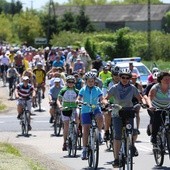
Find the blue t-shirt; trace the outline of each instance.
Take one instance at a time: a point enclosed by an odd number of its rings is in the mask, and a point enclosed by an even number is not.
[[[59,60],[61,61],[55,61],[57,60],[53,61],[53,62],[52,66],[55,67],[63,67],[64,65],[63,61]]]
[[[52,96],[52,100],[55,100],[56,101],[58,97],[58,95],[60,91],[62,88],[62,87],[57,88],[54,84],[50,89],[48,94]]]
[[[85,86],[81,88],[79,92],[79,96],[82,97],[83,101],[84,102],[88,104],[96,105],[97,107],[96,109],[100,107],[98,106],[97,105],[99,101],[99,99],[103,94],[100,88],[96,86],[94,86],[91,88],[87,87],[89,86]],[[82,107],[81,114],[87,113],[91,112],[91,108],[89,106],[83,105]]]

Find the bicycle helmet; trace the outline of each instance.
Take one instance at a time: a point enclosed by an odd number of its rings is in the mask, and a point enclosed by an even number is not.
[[[92,72],[88,72],[85,74],[85,78],[86,80],[89,79],[94,78],[95,80],[96,76],[96,73]]]
[[[152,79],[157,79],[157,78],[159,74],[159,72],[155,72],[156,73],[153,73],[152,77],[154,78]]]
[[[75,82],[75,77],[72,75],[68,75],[66,78],[66,82],[69,82],[67,81],[71,80]]]
[[[37,66],[43,66],[41,62],[39,62],[38,61]]]
[[[118,75],[120,70],[120,67],[116,66],[112,68],[111,71],[112,75]]]
[[[131,79],[132,75],[131,71],[127,68],[125,69],[120,70],[119,74],[120,78],[122,75],[126,75],[130,77]]]
[[[152,69],[152,73],[159,72],[159,69],[157,67],[153,67]]]

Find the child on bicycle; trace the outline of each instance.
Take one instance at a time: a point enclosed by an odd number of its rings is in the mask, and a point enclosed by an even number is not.
[[[88,104],[95,105],[96,107],[94,111],[95,116],[97,123],[98,128],[100,132],[99,137],[99,141],[102,142],[101,136],[101,132],[103,125],[103,114],[102,114],[100,106],[98,106],[99,101],[102,101],[103,99],[103,94],[100,88],[96,86],[95,85],[96,74],[92,72],[88,72],[84,75],[86,85],[80,89],[79,94],[77,100],[77,102],[81,101]],[[90,107],[86,105],[82,105],[81,115],[81,119],[83,131],[83,149],[81,157],[82,161],[83,160],[87,159],[87,149],[88,137],[91,124],[91,109]]]
[[[64,141],[62,150],[65,151],[67,150],[67,146],[66,142],[68,134],[69,124],[69,120],[72,113],[74,113],[75,117],[75,119],[77,118],[76,111],[76,105],[77,107],[76,100],[78,95],[78,91],[75,87],[75,77],[71,75],[68,75],[66,78],[66,86],[61,89],[58,95],[57,104],[60,109],[62,109],[62,120],[64,124],[63,135],[63,137]]]

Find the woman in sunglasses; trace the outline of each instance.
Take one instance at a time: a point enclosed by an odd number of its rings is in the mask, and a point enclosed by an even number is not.
[[[116,84],[111,87],[106,95],[106,100],[110,99],[110,97],[114,97],[114,103],[117,104],[121,105],[123,107],[128,107],[133,108],[136,106],[133,106],[132,99],[135,96],[141,103],[142,99],[136,87],[130,83],[130,78],[131,80],[132,75],[129,69],[124,69],[126,70],[121,70],[119,73],[120,80],[119,83]],[[114,149],[114,157],[115,159],[112,165],[114,166],[112,167],[117,167],[121,166],[119,164],[121,160],[119,161],[118,157],[119,155],[119,151],[121,146],[122,128],[122,119],[118,116],[114,116],[116,117],[113,117],[114,138],[113,145]],[[137,156],[138,154],[137,150],[134,146],[134,156]],[[131,121],[132,126],[133,128],[133,121]]]

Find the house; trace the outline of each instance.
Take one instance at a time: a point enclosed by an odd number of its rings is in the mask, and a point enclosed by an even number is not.
[[[120,28],[127,27],[131,28],[132,30],[145,31],[148,29],[148,5],[144,4],[138,4],[134,5],[117,5],[87,6],[85,8],[85,13],[90,19],[90,20],[98,30],[108,29],[115,30]],[[150,5],[150,10],[151,30],[162,30],[162,25],[164,16],[169,10],[170,12],[170,4],[161,4],[159,5]],[[66,12],[72,12],[76,14],[79,14],[80,8],[80,6],[58,6],[55,11],[56,15],[60,17]]]

